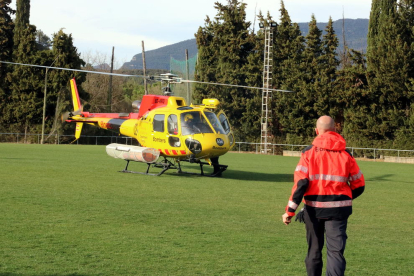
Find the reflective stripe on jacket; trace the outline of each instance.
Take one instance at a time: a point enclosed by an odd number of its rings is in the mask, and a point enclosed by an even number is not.
[[[364,190],[365,184],[364,177],[352,155],[345,148],[346,144],[342,136],[334,132],[327,132],[314,139],[312,145],[303,150],[300,160],[295,170],[294,177],[294,184],[288,204],[286,207],[286,211],[290,216],[294,216],[296,210],[303,199],[309,214],[321,218],[334,219],[347,218],[352,212],[352,200],[359,196]]]

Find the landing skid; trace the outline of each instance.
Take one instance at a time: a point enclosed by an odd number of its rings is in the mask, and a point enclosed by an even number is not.
[[[210,165],[209,163],[198,161],[200,160],[182,160],[182,162],[196,163],[200,165],[200,169],[201,173],[184,172],[181,168],[180,161],[176,164],[165,158],[164,160],[160,162],[156,163],[147,163],[147,168],[146,172],[140,172],[132,171],[128,170],[129,162],[130,162],[128,159],[125,169],[119,172],[128,173],[132,173],[148,175],[156,176],[160,176],[165,172],[170,169],[176,169],[178,174],[187,174],[204,176],[213,177],[221,176],[222,172],[226,170],[228,166],[227,165],[213,164],[214,172],[210,174],[205,174],[203,169],[203,165]],[[158,173],[149,173],[150,168],[151,166],[157,168],[161,168],[161,171]]]
[[[177,172],[180,173],[196,175],[212,177],[216,177],[221,176],[222,172],[223,172],[227,169],[228,165],[213,164],[214,170],[214,172],[210,174],[204,174],[203,167],[203,165],[211,165],[208,163],[199,161],[198,159],[197,161],[191,160],[183,160],[183,162],[196,163],[197,163],[200,165],[200,169],[201,173],[197,173],[187,172],[182,171],[181,168],[180,163],[178,163],[178,168]]]
[[[127,163],[125,169],[119,172],[127,173],[131,173],[142,174],[146,175],[159,176],[163,174],[166,171],[170,169],[178,169],[172,162],[166,159],[165,158],[162,162],[156,163],[145,163],[147,164],[147,168],[146,172],[140,172],[132,171],[128,170],[129,160],[127,160]],[[162,169],[158,174],[154,173],[149,173],[149,170],[151,166],[158,168],[162,168]]]

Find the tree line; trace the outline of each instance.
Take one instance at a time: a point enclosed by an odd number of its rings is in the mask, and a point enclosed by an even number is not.
[[[324,32],[318,28],[316,19],[313,14],[309,23],[309,32],[303,37],[297,24],[291,20],[282,0],[277,22],[268,11],[267,16],[259,12],[258,21],[268,27],[272,21],[278,23],[274,29],[273,44],[272,88],[292,90],[294,93],[273,92],[271,104],[272,112],[271,128],[273,141],[279,143],[310,143],[313,138],[316,119],[322,115],[331,115],[335,120],[337,129],[347,140],[349,146],[358,146],[409,149],[414,147],[413,137],[414,123],[413,106],[414,78],[414,0],[373,0],[370,17],[367,54],[343,46],[344,51],[338,52],[338,35],[334,32],[332,18],[328,23]],[[264,29],[255,31],[251,22],[246,21],[246,4],[236,0],[228,0],[226,5],[215,3],[217,14],[214,19],[206,18],[204,26],[199,27],[196,36],[199,56],[196,71],[196,80],[261,87],[263,82]],[[262,92],[258,90],[237,88],[217,88],[197,84],[194,98],[214,97],[219,99],[233,124],[237,139],[243,141],[260,141]]]
[[[257,20],[265,26],[275,23],[273,45],[272,88],[291,90],[295,93],[273,92],[271,102],[271,138],[273,142],[280,143],[309,144],[314,136],[313,130],[316,119],[323,114],[334,117],[338,131],[347,139],[349,146],[358,146],[409,149],[413,148],[414,107],[413,102],[414,80],[414,0],[373,0],[370,17],[367,54],[346,47],[346,42],[338,51],[338,36],[334,31],[331,18],[323,31],[319,29],[315,16],[311,16],[308,33],[303,37],[297,23],[292,22],[282,0],[277,21],[270,13],[257,15]],[[6,64],[0,63],[0,132],[39,133],[43,122],[43,105],[46,88],[47,92],[45,119],[46,133],[72,133],[73,129],[61,125],[59,119],[64,110],[71,110],[68,81],[75,76],[85,109],[97,112],[128,112],[132,101],[142,97],[144,90],[142,79],[114,77],[110,88],[109,76]],[[215,3],[217,14],[213,19],[206,17],[204,25],[199,27],[195,35],[198,49],[198,59],[196,67],[196,80],[259,87],[263,86],[264,29],[255,30],[255,24],[246,20],[245,4],[238,0],[227,0],[227,4]],[[30,23],[30,0],[17,0],[16,11],[10,8],[11,0],[0,0],[0,60],[20,63],[76,69],[97,70],[89,60],[84,61],[73,44],[72,35],[59,30],[50,38]],[[202,98],[211,97],[219,99],[232,124],[237,141],[260,142],[262,94],[260,90],[197,84],[193,96],[193,101],[200,103]],[[149,86],[149,93],[159,94],[161,90],[158,83]],[[112,103],[109,108],[107,100],[108,89],[112,89]],[[142,75],[142,70],[127,73]],[[85,132],[100,131],[93,128]],[[148,72],[153,75],[162,71]]]

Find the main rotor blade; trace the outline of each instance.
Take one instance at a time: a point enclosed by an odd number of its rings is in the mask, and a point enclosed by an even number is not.
[[[176,83],[184,82],[187,83],[197,83],[211,85],[225,86],[234,87],[263,90],[290,93],[295,93],[293,91],[278,89],[259,87],[255,87],[239,85],[228,84],[208,82],[195,81],[191,80],[184,80],[180,78],[176,78],[166,79],[161,76],[155,76],[157,77],[152,76],[136,75],[122,74],[103,72],[77,69],[73,69],[57,67],[46,66],[29,64],[17,63],[12,62],[0,61],[0,63],[18,65],[34,67],[50,69],[56,69],[70,71],[89,73],[107,75],[119,76],[124,77],[136,77],[143,78],[151,80],[164,81],[168,81],[171,83],[177,82]]]
[[[225,84],[221,83],[205,82],[189,80],[182,80],[181,78],[181,82],[196,83],[212,85],[225,86],[235,87],[253,89],[264,90],[281,92],[290,93],[294,93],[294,91],[285,90],[269,88],[259,87],[255,87],[239,85]]]
[[[62,70],[79,72],[90,73],[108,75],[118,76],[129,77],[137,77],[150,79],[153,78],[149,76],[137,75],[131,75],[125,74],[109,73],[105,72],[93,71],[79,69],[75,69],[56,67],[46,66],[29,64],[17,63],[12,62],[0,61],[0,63],[8,64],[19,65],[25,66],[42,68],[51,69],[57,69]]]

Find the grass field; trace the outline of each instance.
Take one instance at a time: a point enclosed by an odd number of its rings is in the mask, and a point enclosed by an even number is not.
[[[125,167],[125,161],[108,157],[103,146],[0,144],[0,276],[46,276],[148,275],[306,275],[304,263],[306,245],[304,225],[295,222],[287,227],[280,221],[292,186],[292,174],[299,158],[230,153],[220,158],[220,162],[229,166],[221,179],[178,174],[170,171],[158,177],[117,172]],[[346,275],[414,275],[414,217],[413,204],[414,188],[413,173],[414,165],[367,162],[358,162],[366,178],[366,192],[354,202],[354,213],[349,219],[347,248],[345,254],[348,262]],[[145,171],[145,164],[133,163],[129,169]]]

